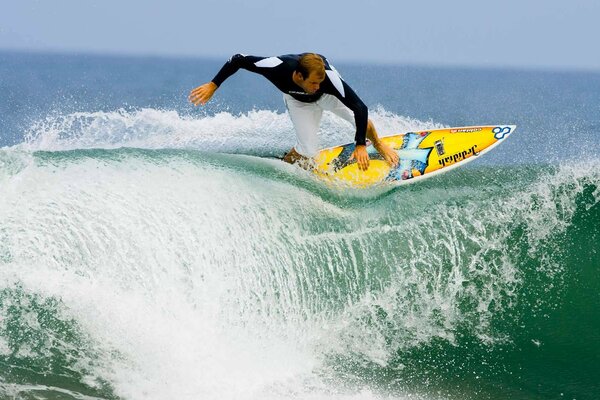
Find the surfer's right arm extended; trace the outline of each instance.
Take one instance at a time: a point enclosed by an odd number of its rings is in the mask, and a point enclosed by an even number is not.
[[[235,54],[225,63],[221,69],[211,81],[218,87],[228,78],[237,72],[240,68],[245,69],[252,72],[258,72],[258,69],[255,63],[259,61],[264,59],[265,57],[252,56],[248,55],[239,54]]]
[[[196,88],[191,91],[189,97],[190,101],[195,105],[204,104],[210,100],[220,85],[228,78],[235,73],[241,68],[254,72],[258,69],[254,63],[261,60],[265,57],[247,56],[240,54],[235,54],[226,62],[216,76],[211,81]]]

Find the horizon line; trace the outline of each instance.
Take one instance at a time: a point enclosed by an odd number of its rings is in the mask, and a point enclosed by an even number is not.
[[[444,69],[463,69],[497,70],[533,72],[578,73],[600,73],[600,67],[580,66],[539,65],[507,64],[503,65],[483,63],[477,64],[470,64],[455,62],[436,63],[423,61],[419,62],[409,62],[397,60],[387,60],[377,61],[369,59],[358,60],[350,58],[338,58],[336,63],[352,66],[406,67],[411,68]],[[132,52],[115,50],[46,49],[32,48],[22,48],[0,47],[0,53],[11,53],[35,55],[78,56],[104,57],[171,60],[196,60],[225,61],[228,56],[212,54],[200,55],[193,55],[189,54]]]

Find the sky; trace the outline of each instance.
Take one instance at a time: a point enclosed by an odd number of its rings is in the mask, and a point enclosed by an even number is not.
[[[310,51],[318,52],[337,62],[413,65],[506,67],[563,70],[577,69],[600,71],[600,0],[445,0],[418,0],[409,2],[401,0],[319,0],[305,0],[294,2],[282,0],[101,0],[0,0],[0,50],[122,54],[133,55],[225,58],[237,53],[265,56]]]

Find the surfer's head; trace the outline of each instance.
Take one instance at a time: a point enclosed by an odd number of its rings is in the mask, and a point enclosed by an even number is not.
[[[294,82],[304,89],[304,91],[311,94],[316,92],[325,78],[325,65],[322,57],[314,53],[305,53],[300,56],[298,66],[294,73]]]

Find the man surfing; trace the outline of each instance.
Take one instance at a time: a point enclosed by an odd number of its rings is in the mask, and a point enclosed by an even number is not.
[[[318,132],[323,110],[330,111],[351,123],[355,128],[355,149],[350,158],[356,160],[360,170],[366,171],[369,166],[369,158],[366,147],[366,138],[370,140],[375,148],[388,163],[394,166],[398,163],[398,154],[380,140],[372,121],[368,119],[368,108],[346,83],[326,58],[314,53],[284,55],[276,57],[261,57],[238,54],[231,57],[212,80],[192,90],[189,96],[190,101],[196,106],[208,102],[222,83],[241,68],[262,75],[283,92],[284,101],[296,132],[297,142],[284,158],[286,162],[293,163],[310,160],[319,153]]]

